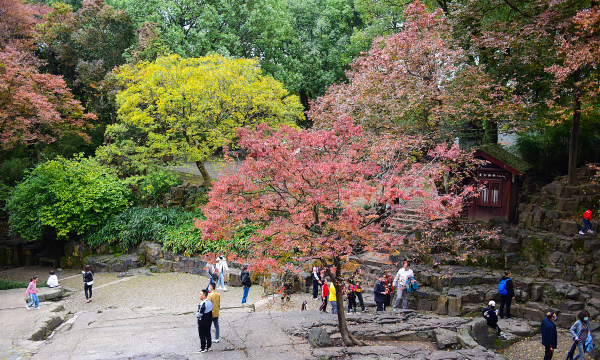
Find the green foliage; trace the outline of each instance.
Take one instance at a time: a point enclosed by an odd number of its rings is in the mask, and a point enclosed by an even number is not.
[[[137,188],[136,197],[136,202],[140,205],[160,205],[166,194],[168,194],[172,187],[180,185],[182,183],[177,172],[159,168],[157,168],[145,175],[131,177],[126,180],[131,184],[135,184]]]
[[[535,131],[519,135],[515,146],[517,151],[524,160],[533,166],[536,173],[540,178],[550,181],[557,176],[568,174],[568,167],[569,147],[571,128],[571,120],[564,123],[546,127],[543,131]],[[581,127],[579,133],[578,166],[582,166],[586,162],[600,162],[600,154],[597,150],[600,146],[600,124],[589,121],[582,121]]]
[[[110,219],[100,228],[90,232],[83,238],[84,242],[94,247],[115,245],[125,251],[137,245],[143,241],[151,241],[163,244],[165,249],[175,252],[182,252],[189,256],[193,253],[222,252],[244,254],[248,251],[249,245],[248,238],[254,234],[256,226],[250,224],[240,228],[233,238],[227,240],[211,241],[201,241],[201,231],[194,227],[195,218],[205,218],[201,212],[187,212],[180,208],[142,207],[133,207]]]
[[[25,290],[28,286],[28,282],[19,282],[11,281],[0,279],[0,290],[16,289],[21,288],[25,288]],[[46,281],[41,282],[43,281],[38,280],[37,285],[37,287],[43,287],[47,286],[47,285]]]
[[[40,240],[47,229],[54,229],[58,238],[65,238],[71,234],[81,234],[114,215],[119,213],[129,206],[130,191],[109,168],[100,164],[92,159],[76,156],[72,161],[62,157],[40,164],[26,175],[24,181],[17,185],[11,193],[6,205],[6,209],[10,214],[10,222],[11,231],[30,241]]]
[[[17,183],[21,181],[25,175],[26,170],[30,168],[32,164],[29,158],[23,157],[16,157],[11,159],[0,162],[0,182],[9,187],[14,187]]]
[[[124,250],[130,249],[143,241],[150,241],[161,242],[161,234],[164,230],[166,226],[180,226],[188,222],[193,223],[194,214],[185,212],[182,208],[173,208],[169,209],[157,207],[132,207],[105,222],[101,227],[92,231],[83,237],[83,241],[94,247],[117,245]]]

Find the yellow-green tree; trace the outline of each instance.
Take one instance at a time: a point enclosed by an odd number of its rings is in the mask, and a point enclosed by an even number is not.
[[[124,133],[124,127],[144,136],[135,136],[139,146],[135,148],[147,157],[185,159],[195,162],[208,187],[212,183],[204,163],[225,144],[237,140],[237,128],[262,123],[276,125],[281,123],[292,124],[304,117],[303,109],[298,97],[289,94],[282,84],[271,77],[263,75],[256,59],[231,59],[218,55],[196,58],[182,58],[178,55],[160,56],[153,62],[142,62],[132,66],[127,65],[120,68],[116,76],[122,82],[123,90],[116,96],[120,124],[114,125],[113,133]]]

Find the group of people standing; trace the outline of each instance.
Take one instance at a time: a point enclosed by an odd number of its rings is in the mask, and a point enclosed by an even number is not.
[[[212,343],[218,343],[220,338],[219,316],[221,295],[216,290],[222,290],[227,291],[224,282],[225,272],[229,270],[224,256],[220,256],[216,260],[214,264],[207,264],[207,273],[209,280],[207,287],[201,290],[199,297],[200,301],[196,315],[198,326],[198,332],[200,340],[201,348],[198,352],[201,353],[211,351]],[[243,288],[242,305],[245,305],[251,285],[252,285],[248,267],[244,266],[241,273],[241,281]],[[214,338],[211,337],[211,328],[214,327],[215,333]]]

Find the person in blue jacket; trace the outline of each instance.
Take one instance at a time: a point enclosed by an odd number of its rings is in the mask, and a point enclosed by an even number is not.
[[[570,332],[576,345],[578,353],[573,359],[579,359],[583,360],[585,357],[585,343],[589,334],[590,334],[589,314],[587,311],[583,310],[578,313],[577,317],[578,319],[570,329]]]
[[[543,320],[541,326],[542,343],[545,347],[544,360],[552,360],[554,350],[557,348],[557,329],[555,323],[557,316],[554,312],[548,312],[546,316]]]
[[[385,306],[386,296],[388,293],[385,287],[386,276],[383,272],[377,281],[376,281],[374,289],[374,299],[377,305],[377,311],[385,311]]]

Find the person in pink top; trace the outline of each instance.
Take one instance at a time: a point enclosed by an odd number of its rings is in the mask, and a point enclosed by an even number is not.
[[[37,289],[36,285],[38,278],[37,276],[33,276],[30,283],[29,284],[26,291],[26,296],[29,295],[31,299],[30,303],[27,304],[26,307],[29,310],[35,303],[35,309],[39,309],[39,300],[37,294]]]

